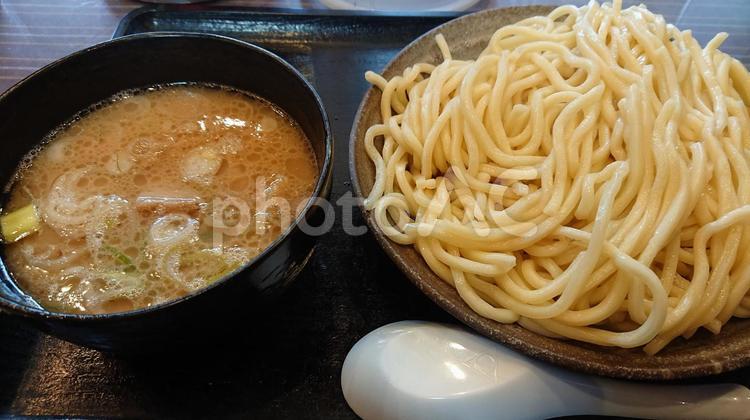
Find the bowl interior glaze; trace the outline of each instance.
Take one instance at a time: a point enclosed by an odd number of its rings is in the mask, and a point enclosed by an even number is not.
[[[416,286],[436,303],[459,320],[485,336],[507,345],[530,356],[576,370],[606,376],[629,379],[664,380],[717,374],[750,364],[750,320],[732,319],[717,336],[702,330],[689,340],[677,339],[655,356],[649,356],[640,349],[622,349],[599,346],[568,340],[561,340],[545,337],[514,324],[503,324],[481,317],[467,306],[453,287],[440,280],[411,246],[402,246],[390,241],[377,226],[371,213],[363,210],[367,222],[381,246],[393,261]],[[444,35],[454,57],[460,59],[474,58],[481,52],[496,29],[527,17],[549,13],[551,7],[532,6],[488,10],[461,17],[438,27],[419,38],[409,45],[387,65],[381,74],[388,79],[402,72],[406,67],[419,62],[440,63],[441,56],[433,37],[440,32]],[[379,113],[380,91],[370,87],[359,108],[350,137],[350,170],[355,190],[359,196],[366,196],[372,188],[374,177],[374,166],[365,153],[363,142],[365,132],[372,125],[381,122]]]

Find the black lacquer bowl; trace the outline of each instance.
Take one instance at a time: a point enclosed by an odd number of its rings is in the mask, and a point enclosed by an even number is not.
[[[0,137],[3,152],[0,156],[0,184],[8,185],[19,161],[52,130],[86,108],[121,91],[161,84],[187,82],[218,84],[253,93],[278,105],[297,121],[311,142],[321,170],[312,198],[327,198],[330,191],[333,142],[326,113],[316,92],[294,68],[277,56],[257,46],[221,36],[180,33],[152,33],[124,37],[88,48],[52,63],[17,84],[0,96]],[[236,314],[245,312],[277,295],[297,276],[311,255],[315,244],[315,237],[303,231],[299,224],[317,226],[323,219],[323,211],[312,199],[290,228],[260,255],[231,274],[204,289],[182,298],[146,309],[107,315],[76,315],[51,312],[42,308],[18,288],[4,264],[0,260],[0,309],[28,320],[45,331],[69,341],[105,350],[139,351],[162,346],[173,338],[192,334],[196,328],[212,330],[231,323]]]

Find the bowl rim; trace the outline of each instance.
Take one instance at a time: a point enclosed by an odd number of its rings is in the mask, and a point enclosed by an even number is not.
[[[734,354],[722,354],[723,358],[718,360],[708,357],[701,357],[687,361],[683,364],[665,366],[661,367],[612,365],[600,360],[587,360],[560,350],[554,350],[533,342],[526,341],[523,335],[542,338],[564,343],[584,344],[579,349],[589,352],[603,353],[612,347],[589,345],[575,340],[562,340],[544,337],[514,323],[505,325],[483,317],[470,308],[453,305],[451,299],[434,286],[431,282],[422,278],[410,269],[411,265],[403,256],[399,249],[400,245],[390,240],[376,223],[372,212],[364,208],[364,200],[367,196],[362,189],[362,184],[358,172],[357,145],[361,140],[356,134],[366,114],[365,108],[375,95],[380,95],[380,91],[372,84],[364,94],[354,118],[349,138],[348,164],[353,190],[358,198],[357,202],[364,219],[381,248],[406,278],[434,303],[466,326],[489,338],[524,354],[553,364],[586,373],[622,379],[649,380],[671,380],[719,374],[750,365],[750,353]],[[448,26],[465,19],[479,19],[498,13],[505,13],[512,9],[548,8],[552,11],[556,6],[542,5],[493,8],[463,15],[442,24],[421,35],[404,47],[385,65],[380,74],[392,69],[413,48],[434,37]],[[590,350],[590,346],[594,346],[597,350]],[[395,69],[401,72],[402,66]]]
[[[215,34],[191,32],[171,32],[158,31],[123,36],[108,40],[71,53],[44,66],[17,82],[0,95],[0,101],[4,100],[15,91],[39,75],[61,66],[81,56],[117,45],[134,41],[171,38],[209,40],[213,42],[232,44],[243,48],[252,53],[265,56],[301,82],[302,87],[312,95],[322,120],[324,132],[324,161],[319,162],[318,177],[314,189],[303,210],[299,212],[291,224],[273,241],[257,255],[213,283],[186,295],[151,306],[130,311],[98,314],[80,314],[59,312],[46,309],[40,305],[37,307],[21,304],[0,295],[0,309],[7,310],[12,313],[37,319],[79,322],[86,323],[128,319],[147,315],[176,306],[206,293],[228,282],[241,272],[250,269],[265,259],[279,247],[308,215],[315,204],[322,199],[331,175],[334,149],[334,141],[329,118],[322,100],[314,86],[292,65],[276,54],[257,45],[231,37]],[[12,281],[16,288],[23,291],[17,284],[3,262],[1,273]]]

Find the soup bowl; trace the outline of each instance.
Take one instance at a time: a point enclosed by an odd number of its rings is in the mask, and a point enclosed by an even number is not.
[[[300,272],[312,255],[317,233],[304,227],[320,225],[325,217],[322,208],[316,205],[317,200],[326,199],[330,193],[333,141],[326,112],[316,91],[294,68],[277,56],[257,46],[222,36],[182,33],[151,33],[124,37],[96,45],[61,59],[39,70],[0,95],[0,138],[4,139],[3,153],[0,157],[0,183],[4,186],[2,203],[7,202],[8,191],[18,164],[47,134],[83,110],[122,91],[158,85],[181,83],[216,84],[252,93],[277,105],[296,121],[309,139],[318,163],[319,173],[311,199],[291,224],[273,243],[254,258],[206,288],[180,298],[150,307],[121,313],[88,315],[53,312],[39,305],[19,287],[5,264],[0,259],[0,310],[28,321],[51,334],[72,342],[104,350],[130,351],[147,349],[150,342],[164,342],[202,326],[226,325],[232,319],[232,315],[277,296]]]

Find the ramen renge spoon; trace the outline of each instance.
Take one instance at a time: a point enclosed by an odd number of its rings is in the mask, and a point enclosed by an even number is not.
[[[737,419],[750,417],[750,390],[739,385],[729,384],[695,385],[667,385],[627,382],[580,374],[527,358],[499,344],[455,326],[417,321],[403,321],[384,326],[372,332],[356,343],[345,360],[342,372],[342,386],[344,395],[351,408],[364,419],[535,419],[581,414],[655,418]]]

